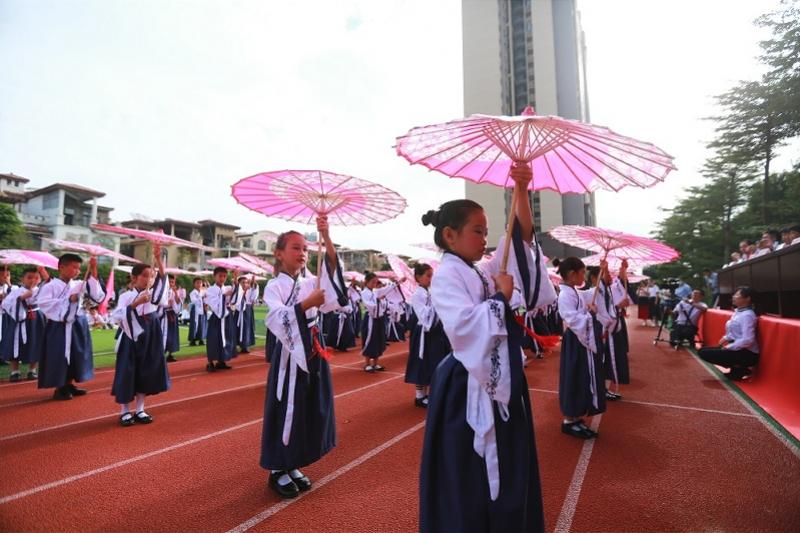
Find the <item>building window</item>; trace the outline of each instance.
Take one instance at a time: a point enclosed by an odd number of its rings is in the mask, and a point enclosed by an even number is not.
[[[266,251],[267,248],[266,243],[264,240],[260,240],[259,242],[258,240],[258,250],[262,251]]]
[[[241,246],[248,249],[251,248],[251,243],[250,239],[243,239],[242,242]]]
[[[43,196],[42,203],[43,209],[53,209],[58,207],[59,203],[59,195],[58,191],[47,193],[47,194]]]

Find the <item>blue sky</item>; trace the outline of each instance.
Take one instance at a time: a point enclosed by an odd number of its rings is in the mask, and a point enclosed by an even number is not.
[[[286,168],[321,168],[377,181],[401,193],[409,202],[407,213],[383,225],[331,231],[335,240],[350,246],[369,246],[396,252],[426,255],[404,245],[431,239],[418,222],[421,213],[461,194],[463,184],[412,166],[393,154],[393,139],[413,126],[447,121],[462,115],[460,0],[314,1],[158,1],[0,0],[0,171],[27,176],[35,187],[58,181],[78,183],[107,192],[101,203],[115,207],[114,217],[122,221],[133,213],[185,219],[215,218],[250,229],[285,230],[293,225],[259,216],[236,205],[229,192],[230,184],[255,172]],[[677,157],[680,170],[654,190],[598,195],[599,225],[647,234],[660,216],[654,207],[671,203],[683,187],[696,181],[711,126],[698,119],[713,112],[710,96],[728,88],[736,79],[757,77],[758,36],[751,19],[776,2],[670,1],[581,1],[588,48],[588,72],[592,120],[626,134],[655,142]]]

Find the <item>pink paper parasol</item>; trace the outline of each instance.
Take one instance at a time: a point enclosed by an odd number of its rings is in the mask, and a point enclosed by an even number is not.
[[[552,237],[564,243],[586,250],[601,253],[605,256],[612,256],[618,258],[626,258],[635,263],[648,264],[664,263],[673,261],[681,257],[678,251],[656,240],[625,233],[619,231],[587,226],[568,225],[554,228],[549,232]]]
[[[252,255],[243,252],[239,252],[239,257],[263,269],[267,273],[271,275],[274,273],[274,269],[273,265],[262,259]]]
[[[364,280],[364,275],[361,273],[354,271],[346,271],[343,273],[343,277],[347,280],[354,280],[358,282],[363,282]]]
[[[232,194],[236,201],[247,208],[265,215],[310,224],[320,215],[326,215],[330,225],[362,225],[382,222],[395,217],[404,211],[407,202],[399,194],[375,183],[349,176],[318,170],[282,170],[257,174],[243,179],[232,185]],[[320,275],[322,260],[322,244],[318,238],[317,279]]]
[[[138,263],[140,261],[98,245],[57,239],[44,239],[52,248],[61,250],[85,252],[95,256],[105,256],[128,262]]]
[[[8,265],[19,264],[26,264],[36,266],[42,266],[47,268],[58,269],[58,258],[45,251],[35,251],[27,250],[9,249],[7,250],[0,250],[0,264]]]
[[[417,284],[415,280],[414,273],[408,265],[397,256],[392,254],[387,254],[387,260],[393,272],[397,275],[398,279],[405,278],[405,280],[399,285],[406,298],[410,298],[417,289]]]
[[[432,267],[434,271],[437,269],[440,264],[440,260],[433,258],[427,258],[423,257],[423,258],[412,259],[412,263],[416,264],[417,263],[423,263],[428,265]]]
[[[435,252],[441,252],[440,248],[434,243],[418,243],[416,244],[412,244],[411,246]]]
[[[623,259],[627,260],[629,270],[640,270],[644,267],[658,263],[654,262],[638,260],[618,256],[615,251],[611,251],[605,259],[607,260],[610,271],[617,272],[621,267]],[[603,252],[581,258],[585,265],[590,266],[599,266],[601,261],[605,258]]]
[[[182,275],[198,277],[209,276],[213,274],[213,272],[208,270],[197,271],[193,271],[177,268],[165,268],[165,273],[175,275]]]
[[[262,275],[267,273],[264,269],[241,258],[237,257],[233,257],[229,258],[218,258],[210,259],[206,262],[214,266],[223,267],[232,270],[249,273]]]
[[[529,186],[530,190],[550,189],[560,193],[582,193],[602,189],[617,191],[626,186],[650,187],[664,180],[669,172],[675,169],[672,157],[654,145],[620,135],[606,128],[552,116],[536,116],[532,108],[528,106],[520,116],[498,116],[476,115],[442,124],[414,128],[405,135],[397,138],[396,152],[413,164],[420,164],[449,176],[505,187],[515,184],[508,175],[513,164],[525,163],[531,167],[533,178]],[[506,245],[503,254],[502,271],[507,263],[515,205],[513,199],[509,211]]]
[[[378,271],[373,273],[379,278],[384,279],[390,279],[394,280],[398,279],[398,278],[397,274],[393,271]]]
[[[91,228],[99,231],[134,237],[146,240],[155,243],[163,245],[174,245],[206,251],[215,251],[215,248],[192,242],[158,231],[150,231],[103,224],[92,224]]]

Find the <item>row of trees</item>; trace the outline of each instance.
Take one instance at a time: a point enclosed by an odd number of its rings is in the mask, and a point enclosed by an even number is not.
[[[715,98],[722,113],[708,118],[716,123],[715,137],[708,145],[710,154],[701,172],[703,179],[702,184],[687,189],[687,195],[673,208],[664,210],[668,216],[658,224],[657,238],[679,249],[682,253],[682,261],[649,269],[647,273],[656,277],[692,277],[705,268],[714,269],[729,261],[730,253],[738,248],[739,240],[760,236],[763,231],[800,222],[800,163],[788,172],[776,173],[770,168],[778,151],[790,139],[800,135],[800,0],[783,0],[779,9],[756,20],[756,24],[771,31],[771,37],[760,43],[762,51],[760,59],[767,71],[759,81],[743,81]]]

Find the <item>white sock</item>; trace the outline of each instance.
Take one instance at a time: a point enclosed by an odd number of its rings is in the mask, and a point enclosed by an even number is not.
[[[130,404],[121,404],[121,415],[124,415],[130,412],[129,405]]]
[[[416,399],[420,399],[424,398],[425,395],[423,389],[419,388],[417,390],[416,388],[415,395]]]
[[[136,412],[144,412],[145,395],[144,393],[137,393],[136,396]]]
[[[299,478],[303,477],[304,474],[297,469],[296,469],[289,471],[289,474],[291,478]]]

